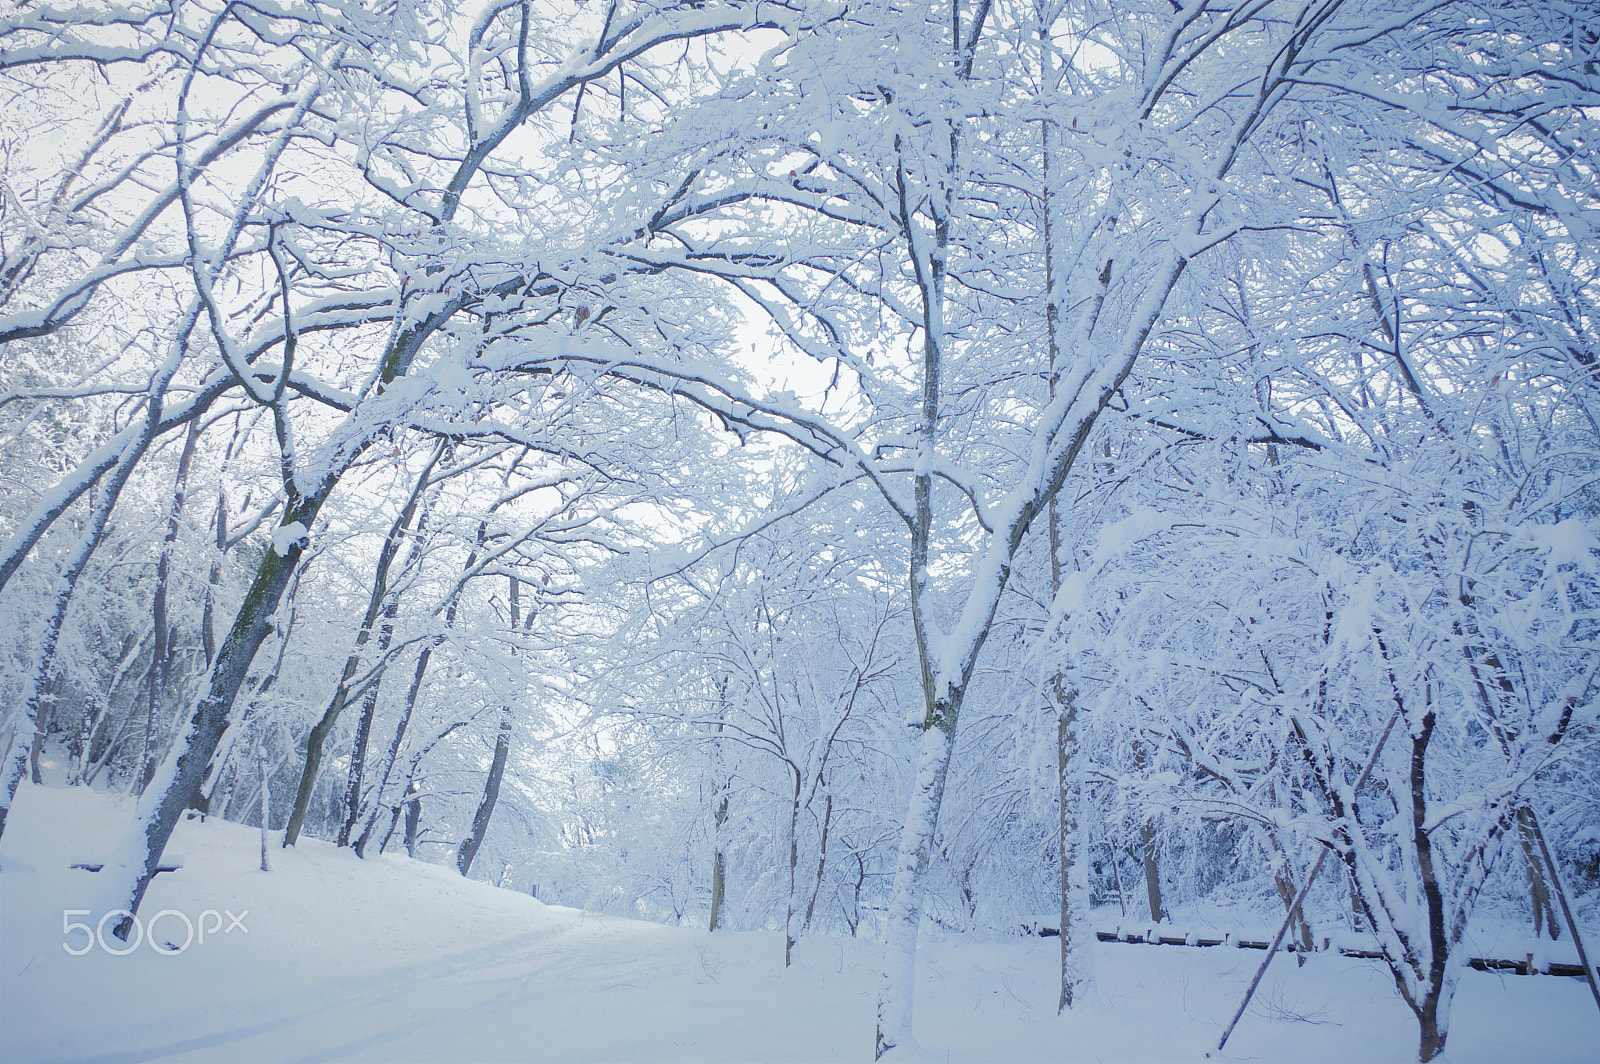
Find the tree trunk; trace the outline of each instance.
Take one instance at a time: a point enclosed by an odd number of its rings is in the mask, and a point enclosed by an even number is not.
[[[729,811],[730,783],[723,775],[721,739],[714,741],[717,790],[717,797],[714,810],[713,861],[711,892],[711,908],[708,924],[708,932],[715,932],[720,925],[725,892],[725,866],[724,833]],[[719,736],[724,731],[727,708],[727,694],[728,676],[722,675],[717,678],[718,707],[717,732]]]
[[[40,727],[36,728],[29,749],[30,775],[31,782],[35,785],[43,786],[43,780],[39,762],[46,736],[46,722],[41,722]]]
[[[245,688],[254,690],[237,722],[231,723],[224,735],[224,742],[228,742],[230,734],[243,733],[282,673],[283,663],[298,613],[295,603],[300,579],[305,574],[302,568],[292,580],[285,594],[289,607],[288,619],[276,632],[278,648],[274,664],[264,677],[247,679]],[[246,770],[241,767],[234,772],[230,787],[236,789]],[[225,820],[231,813],[234,795],[230,794],[222,809]],[[213,755],[213,766],[224,766],[229,752],[224,750],[221,759]],[[265,736],[257,739],[257,749],[266,754]],[[204,808],[209,808],[210,802],[206,800]],[[219,774],[223,768],[217,767]]]
[[[714,843],[711,894],[711,908],[707,931],[713,932],[717,930],[720,924],[725,892],[725,854],[723,842],[723,831],[728,816],[729,796],[725,786],[719,795],[714,814]]]
[[[391,821],[380,844],[379,853],[383,853],[397,826],[403,809],[403,805],[399,804],[390,807]],[[373,817],[356,848],[359,855],[364,855],[365,845],[375,825],[378,811],[374,810]],[[420,805],[417,813],[420,818]]]
[[[345,792],[343,818],[336,841],[339,846],[349,845],[350,836],[361,814],[361,793],[366,752],[377,707],[381,675],[373,679],[363,698]],[[384,607],[379,635],[378,654],[381,658],[391,645],[399,606],[400,589],[395,590]],[[424,507],[406,559],[402,567],[401,580],[421,560],[421,537],[426,527],[426,512]],[[448,441],[441,441],[434,456],[418,479],[415,498],[419,499],[429,484],[432,470],[450,449]]]
[[[307,738],[306,755],[295,799],[286,827],[282,846],[286,848],[297,842],[315,788],[316,778],[321,764],[324,744],[342,712],[348,692],[348,683],[359,668],[360,656],[353,655],[347,659],[340,683],[323,715],[313,727]]]
[[[420,798],[413,798],[405,806],[405,825],[404,844],[408,858],[415,859],[420,827],[421,803]]]
[[[933,648],[935,637],[924,614],[923,595],[927,580],[932,527],[932,471],[919,471],[913,480],[914,514],[911,524],[909,587],[913,631],[917,646],[924,708],[915,778],[893,879],[883,976],[879,992],[875,1060],[894,1047],[911,1042],[915,960],[924,878],[932,853],[960,705],[961,688],[952,683],[946,691],[938,690]],[[900,196],[900,224],[920,292],[922,316],[921,408],[918,414],[918,446],[931,455],[938,434],[942,393],[945,264],[955,184],[947,181],[943,198],[929,198],[933,243],[925,258],[916,245],[921,222],[914,219],[907,199],[905,162],[897,158],[896,181]],[[949,126],[951,152],[958,147],[956,126]],[[898,158],[905,150],[898,133],[894,145]]]
[[[793,949],[798,937],[796,925],[797,916],[795,892],[798,857],[798,820],[801,784],[798,768],[790,765],[794,778],[788,822],[788,888],[786,898],[785,953],[785,969],[791,966]]]
[[[70,750],[73,768],[68,780],[70,786],[81,785],[89,762],[89,756],[93,737],[106,711],[106,706],[97,689],[92,687],[85,692],[83,712],[80,717],[78,737]]]
[[[802,932],[809,929],[813,916],[815,905],[826,868],[827,849],[833,804],[833,796],[830,792],[826,797],[825,808],[820,836],[818,860],[815,874],[812,880],[807,904],[802,925]]]
[[[207,694],[197,702],[186,728],[141,801],[132,831],[122,846],[118,859],[107,866],[122,880],[114,885],[117,908],[136,913],[175,824],[199,783],[227,726],[232,705],[257,650],[271,629],[276,608],[301,557],[302,549],[296,542],[283,555],[274,550],[267,551],[210,674]],[[310,528],[325,496],[323,491],[284,515]],[[116,936],[124,939],[133,922],[130,914],[117,925]]]
[[[34,785],[43,786],[43,781],[40,760],[49,731],[54,727],[54,720],[64,679],[61,673],[57,672],[51,678],[39,708],[39,715],[28,751],[30,779]]]
[[[508,704],[502,708],[502,716],[494,754],[486,783],[485,792],[474,817],[471,833],[460,845],[457,856],[458,869],[463,876],[467,875],[485,835],[496,803],[508,755],[512,728],[511,708]],[[410,821],[408,816],[408,839],[410,831]]]
[[[486,784],[484,796],[475,815],[471,833],[461,844],[456,856],[461,875],[466,876],[486,833],[496,803],[508,756],[513,726],[513,707],[507,703],[503,707],[494,755]],[[511,629],[514,634],[521,628],[530,629],[538,612],[536,605],[530,605],[524,624],[520,614],[520,579],[512,574],[509,578],[509,602]],[[484,526],[480,525],[479,542],[482,546]]]
[[[1086,919],[1089,912],[1087,855],[1083,850],[1082,815],[1084,780],[1083,752],[1078,736],[1077,692],[1069,687],[1059,668],[1050,680],[1050,694],[1057,716],[1057,752],[1059,817],[1057,838],[1060,878],[1058,1013],[1070,1009],[1089,981],[1092,962],[1091,951],[1093,938],[1077,934],[1075,923],[1078,918]],[[1062,542],[1058,504],[1053,498],[1048,506],[1048,541],[1052,598],[1059,593],[1062,582]],[[1052,364],[1057,358],[1055,308],[1053,303],[1048,309]],[[1047,237],[1047,275],[1052,258]]]
[[[219,490],[215,517],[216,553],[211,562],[206,585],[201,622],[201,634],[204,657],[208,669],[213,663],[216,656],[215,609],[215,594],[221,582],[223,560],[228,548],[226,498],[226,491]]]
[[[1535,851],[1535,838],[1531,813],[1525,806],[1517,815],[1518,840],[1524,858],[1535,937],[1539,937],[1547,928],[1551,940],[1559,939],[1560,928],[1555,918],[1553,902],[1543,867]]]
[[[354,847],[357,857],[364,857],[383,807],[384,796],[403,745],[434,650],[444,642],[444,636],[438,635],[420,652],[405,699],[404,708],[389,748],[366,826]],[[480,521],[477,531],[475,548],[466,561],[464,572],[470,573],[486,541],[488,527],[486,521]],[[457,614],[460,585],[450,599],[445,610],[445,628],[452,628]],[[400,806],[392,806],[393,818],[378,852],[383,852],[398,820]],[[407,779],[407,786],[411,786],[411,779]]]
[[[268,838],[269,832],[268,824],[270,804],[269,775],[267,752],[264,747],[257,747],[257,761],[261,792],[260,805],[260,870],[264,872],[270,871]]]
[[[911,1040],[915,955],[920,920],[923,882],[931,855],[953,744],[948,728],[952,729],[959,708],[960,690],[955,689],[951,701],[935,701],[928,716],[937,720],[922,729],[911,800],[896,862],[888,922],[883,980],[880,986],[875,1058]]]
[[[1413,837],[1418,873],[1426,908],[1428,948],[1423,997],[1417,1009],[1421,1035],[1419,1058],[1425,1064],[1443,1051],[1448,1033],[1448,1014],[1455,973],[1449,971],[1450,943],[1447,936],[1445,904],[1433,858],[1431,837],[1427,828],[1426,785],[1426,755],[1436,718],[1431,706],[1423,714],[1420,729],[1413,736],[1410,767]]]
[[[1419,1060],[1425,1064],[1443,1052],[1448,1032],[1440,1026],[1438,1012],[1438,1002],[1435,995],[1430,994],[1426,1002],[1427,1008],[1419,1014],[1420,1032]]]
[[[1058,848],[1061,881],[1059,925],[1060,980],[1057,1013],[1072,1007],[1087,982],[1087,954],[1092,935],[1081,942],[1076,923],[1080,917],[1087,917],[1087,877],[1085,868],[1080,867],[1086,855],[1081,854],[1082,756],[1077,731],[1076,692],[1066,688],[1059,673],[1052,679],[1058,715],[1058,785],[1059,803]]]
[[[1158,924],[1164,921],[1165,915],[1162,903],[1162,896],[1155,831],[1153,822],[1147,819],[1141,825],[1140,833],[1143,864],[1150,917],[1153,922]]]

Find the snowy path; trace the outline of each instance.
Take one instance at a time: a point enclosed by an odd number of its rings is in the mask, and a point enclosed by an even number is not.
[[[640,1056],[640,1032],[652,1031],[650,1055],[660,1059],[740,1059],[750,1044],[748,1030],[706,1030],[702,1013],[764,1015],[764,1039],[780,1036],[770,1010],[762,1007],[765,980],[742,982],[719,994],[714,979],[686,969],[679,937],[595,923],[555,935],[531,934],[480,948],[347,978],[332,978],[284,993],[269,993],[229,1008],[233,1022],[207,1032],[85,1058],[106,1063],[152,1059],[318,1060],[421,1060],[620,1059]],[[198,1029],[215,1009],[170,1013],[163,1026],[177,1030]],[[815,1039],[780,1038],[803,1049],[789,1060],[815,1059]],[[810,1025],[798,1016],[798,1036]],[[841,1056],[847,1047],[840,1045],[826,1055]],[[856,1045],[871,1037],[864,1026]]]
[[[790,1061],[870,1059],[877,950],[872,943],[819,937],[802,944],[796,968],[784,972],[778,933],[718,934],[591,916],[462,879],[450,870],[397,858],[367,861],[308,840],[299,852],[273,850],[273,873],[257,871],[257,835],[235,825],[185,823],[171,848],[186,857],[183,870],[156,878],[144,914],[170,909],[196,917],[207,908],[242,913],[248,933],[216,934],[178,954],[141,946],[127,957],[65,954],[61,910],[100,909],[93,875],[66,866],[109,846],[127,813],[92,793],[27,788],[0,848],[0,1056],[10,1061],[388,1061],[515,1060]],[[940,1060],[1202,1060],[1261,955],[1252,950],[1098,946],[1099,994],[1089,1007],[1065,1019],[1053,1016],[1054,939],[932,942],[921,951],[918,1036]],[[1230,1046],[1229,1060],[1404,1061],[1414,1059],[1414,1028],[1380,965],[1320,955],[1303,969],[1277,964]],[[1539,1059],[1547,1064],[1593,1060],[1600,1024],[1579,980],[1464,973],[1448,1060],[1457,1063]],[[167,917],[158,938],[182,937],[181,919]]]

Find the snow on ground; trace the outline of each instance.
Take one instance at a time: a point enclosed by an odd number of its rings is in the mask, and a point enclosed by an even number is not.
[[[783,970],[781,933],[707,933],[581,913],[459,877],[451,870],[390,855],[367,861],[311,839],[292,852],[273,846],[271,873],[259,872],[259,832],[215,820],[180,823],[168,852],[184,856],[183,869],[156,877],[140,916],[171,909],[195,922],[207,909],[240,917],[245,930],[213,930],[181,951],[141,945],[126,956],[67,954],[88,941],[82,930],[64,934],[63,910],[91,910],[65,919],[95,924],[104,911],[95,874],[68,867],[106,854],[131,815],[131,805],[86,790],[23,787],[0,842],[0,1059],[7,1061],[783,1061],[870,1060],[879,948],[868,942],[819,936],[802,943],[794,969]],[[916,1030],[930,1058],[942,1061],[1201,1061],[1215,1042],[1263,954],[1255,950],[1096,944],[1097,992],[1085,1006],[1062,1018],[1053,1014],[1056,939],[956,937],[926,943],[919,952]],[[1381,964],[1322,954],[1300,969],[1286,955],[1274,963],[1222,1061],[1414,1061],[1417,1030]],[[1454,1064],[1593,1062],[1600,1044],[1600,1017],[1581,980],[1468,972],[1462,974],[1446,1058]],[[157,921],[156,943],[182,944],[185,921],[173,914]]]

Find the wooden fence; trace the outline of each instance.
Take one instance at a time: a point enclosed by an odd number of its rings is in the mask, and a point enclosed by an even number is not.
[[[1271,944],[1271,934],[1238,934],[1231,932],[1183,932],[1175,928],[1150,927],[1130,930],[1119,927],[1111,929],[1101,928],[1095,932],[1098,941],[1137,944],[1201,947],[1229,946],[1246,949],[1267,950]],[[1468,962],[1473,969],[1484,971],[1509,971],[1519,975],[1544,974],[1554,976],[1584,977],[1584,969],[1580,964],[1539,959],[1531,953],[1520,959],[1471,957]],[[1383,959],[1379,950],[1340,946],[1336,948],[1341,956],[1369,959]],[[1059,928],[1038,924],[1023,926],[1027,933],[1045,937],[1059,937]],[[1330,938],[1323,937],[1321,950],[1330,951],[1335,948]],[[1286,942],[1284,948],[1292,953],[1300,949],[1299,943]]]

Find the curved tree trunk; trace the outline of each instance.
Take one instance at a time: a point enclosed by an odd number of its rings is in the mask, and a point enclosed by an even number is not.
[[[283,554],[267,551],[212,670],[207,694],[197,703],[185,731],[142,799],[135,827],[116,861],[111,863],[125,879],[115,887],[120,909],[136,912],[176,822],[199,784],[227,725],[232,705],[256,652],[270,630],[278,603],[302,554],[298,543]],[[308,527],[323,499],[315,498],[290,513]],[[129,915],[117,926],[118,937],[125,937],[133,919]]]
[[[809,930],[813,917],[815,906],[826,869],[827,851],[833,808],[833,796],[831,792],[826,795],[825,807],[820,835],[818,859],[815,873],[811,881],[806,908],[801,926],[802,933]]]
[[[501,710],[501,719],[494,753],[487,780],[483,797],[475,814],[470,834],[460,844],[457,854],[458,869],[463,876],[467,875],[484,838],[496,803],[508,756],[513,724],[511,704],[504,704]],[[511,630],[516,633],[520,626],[520,580],[512,574],[509,591]],[[530,626],[536,611],[531,609],[527,618]]]
[[[494,755],[486,784],[484,796],[475,815],[471,833],[460,845],[457,856],[457,863],[462,875],[466,876],[486,833],[496,803],[508,756],[513,727],[513,707],[508,703],[503,706]],[[511,574],[509,590],[510,624],[512,632],[531,629],[538,612],[537,605],[530,605],[524,620],[520,611],[520,578]],[[480,544],[482,541],[482,526],[480,526]]]
[[[502,715],[492,762],[490,767],[483,797],[474,816],[471,832],[460,844],[457,855],[458,870],[466,877],[485,836],[496,804],[508,756],[512,727],[511,710],[509,705],[502,707]]]

